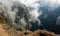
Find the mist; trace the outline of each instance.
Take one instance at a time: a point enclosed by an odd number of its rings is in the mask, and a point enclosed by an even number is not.
[[[28,27],[32,28],[31,26],[34,25],[34,28],[37,25],[38,28],[40,28],[40,27],[38,27],[38,26],[43,25],[43,28],[46,28],[47,23],[48,25],[51,25],[51,23],[50,22],[52,21],[52,24],[54,25],[57,24],[57,25],[60,25],[58,24],[59,22],[58,20],[60,19],[59,16],[60,16],[59,9],[60,8],[60,0],[0,0],[0,9],[2,7],[1,11],[2,10],[0,13],[0,15],[2,14],[5,18],[8,18],[8,20],[11,20],[9,22],[11,22],[10,24],[13,24],[14,27],[18,28],[18,29],[21,28],[22,30],[25,30],[27,23],[29,21],[29,26]],[[15,22],[17,17],[20,15],[18,13],[20,13],[21,16],[21,18],[19,18],[18,20],[21,20],[21,22],[24,23],[22,24],[23,26],[19,26],[19,25],[17,25],[19,23]],[[29,14],[30,16],[29,16],[30,18],[27,19],[26,21],[26,18],[24,17],[25,16],[25,13],[24,13],[25,11],[24,10],[27,8],[29,10]],[[46,18],[46,19],[49,23],[46,22],[46,23],[44,23]],[[19,11],[18,9],[20,9],[21,8],[22,10]],[[33,22],[33,24],[31,24],[30,22]],[[43,19],[41,19],[42,17]],[[49,19],[51,20],[49,21]],[[35,22],[36,24],[34,24]],[[1,12],[4,11],[4,12]],[[5,13],[3,14],[3,13]],[[22,15],[22,14],[24,14]],[[16,16],[16,15],[18,15]],[[50,16],[50,15],[52,15]],[[48,20],[47,19],[48,18]],[[29,20],[27,21],[27,20]],[[44,20],[42,21],[42,20]],[[54,22],[56,22],[54,23]],[[2,4],[2,5],[1,4]],[[22,8],[21,8],[22,7]],[[23,10],[23,11],[22,10]],[[21,11],[22,11],[22,12]],[[21,13],[20,12],[21,12]],[[56,20],[57,20],[57,21]],[[44,22],[43,21],[44,21]],[[37,22],[37,23],[36,22]],[[43,22],[43,23],[42,23]],[[16,25],[17,25],[17,26]]]

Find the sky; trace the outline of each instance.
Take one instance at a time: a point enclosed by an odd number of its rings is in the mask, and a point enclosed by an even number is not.
[[[27,6],[27,7],[34,8],[31,13],[32,13],[33,16],[35,13],[36,18],[37,17],[41,14],[38,13],[39,11],[38,12],[39,8],[39,7],[43,7],[48,6],[48,10],[54,10],[54,9],[59,7],[60,5],[60,0],[19,0],[19,1]],[[41,11],[40,10],[40,12],[41,12]]]
[[[54,9],[59,7],[60,5],[60,0],[1,0],[0,1],[3,1],[4,5],[6,5],[7,7],[12,5],[12,2],[17,1],[24,4],[25,5],[29,8],[33,8],[34,9],[30,10],[30,14],[36,18],[42,14],[42,11],[38,8],[42,7],[46,7],[47,5],[49,11],[50,10],[54,10]],[[7,5],[7,4],[8,4],[9,5]],[[10,9],[10,8],[9,7],[9,9]],[[40,11],[39,12],[39,10],[40,10]]]

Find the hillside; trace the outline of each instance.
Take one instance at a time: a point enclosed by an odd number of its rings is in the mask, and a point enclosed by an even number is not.
[[[39,30],[33,31],[33,32],[28,30],[22,31],[17,31],[13,28],[10,27],[5,23],[3,18],[1,16],[0,19],[0,36],[59,36],[59,35],[52,33],[54,32],[49,32],[45,30]]]
[[[3,29],[1,23],[0,25],[0,36],[8,36],[10,35],[6,32],[7,31]]]
[[[53,33],[52,32],[49,32],[44,30],[38,30],[33,32],[32,31],[26,30],[26,31],[17,31],[17,33],[10,30],[9,32],[8,30],[5,29],[3,29],[4,26],[0,24],[0,36],[60,36]],[[13,32],[13,33],[12,32]],[[12,33],[12,34],[11,33]]]

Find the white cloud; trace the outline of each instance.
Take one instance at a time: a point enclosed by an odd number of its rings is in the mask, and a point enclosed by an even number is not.
[[[58,8],[60,6],[60,0],[19,0],[21,3],[25,4],[27,7],[34,8],[34,9],[32,9],[32,11],[30,11],[31,12],[31,14],[35,14],[36,19],[40,14],[38,13],[39,7],[44,7],[44,6],[48,6],[48,10],[54,10],[55,8]],[[38,2],[40,2],[39,4]],[[37,1],[39,1],[37,2]],[[37,2],[37,3],[36,3]]]
[[[32,11],[30,11],[31,12],[32,16],[35,16],[36,19],[39,15],[42,14],[37,11],[39,10],[39,7],[44,7],[44,6],[48,6],[49,7],[48,10],[54,10],[56,8],[60,6],[60,0],[4,0],[4,1],[3,0],[0,0],[0,1],[3,1],[3,4],[4,2],[7,4],[4,4],[4,5],[10,6],[12,2],[12,1],[18,1],[24,4],[24,5],[26,5],[27,7],[34,8],[34,9],[32,9]],[[40,2],[39,4],[38,2]],[[37,2],[37,1],[39,1]],[[7,5],[8,4],[8,5]]]
[[[41,7],[44,6],[48,6],[49,8],[47,9],[51,10],[55,10],[54,9],[59,7],[60,5],[60,0],[40,0],[41,4],[40,2]]]
[[[33,17],[37,18],[39,16],[38,11],[39,3],[35,3],[40,0],[19,0],[19,1],[27,6],[28,7],[33,8],[35,8],[30,11],[30,12]]]
[[[31,6],[29,5],[34,4],[34,2],[38,1],[36,0],[19,0],[19,1],[27,6]]]

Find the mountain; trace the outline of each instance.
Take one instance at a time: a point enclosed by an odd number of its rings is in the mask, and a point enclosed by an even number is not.
[[[42,25],[46,28],[46,30],[52,31],[56,33],[60,33],[60,30],[59,32],[60,28],[59,21],[60,17],[59,19],[60,13],[60,9],[59,11],[60,7],[56,8],[53,10],[48,10],[49,8],[45,6],[44,7],[40,7],[41,12],[42,10],[42,15],[41,15],[38,17],[41,21]],[[58,23],[58,24],[57,25],[57,23]]]

